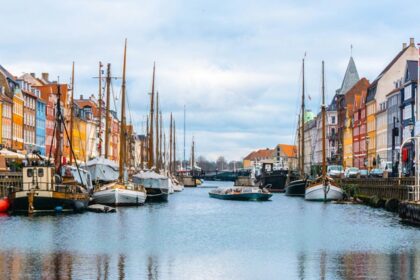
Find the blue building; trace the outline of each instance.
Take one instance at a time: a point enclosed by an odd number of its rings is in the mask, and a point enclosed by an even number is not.
[[[415,120],[415,96],[417,87],[418,73],[418,61],[408,60],[406,64],[405,72],[402,83],[401,98],[401,136],[401,141],[402,143],[410,138],[414,136]],[[415,154],[413,141],[409,141],[402,149],[401,154],[401,158],[402,160],[401,165],[404,175],[414,175],[414,158]]]
[[[46,122],[46,102],[41,99],[40,92],[36,95],[38,96],[36,106],[36,149],[40,151],[41,155],[47,156],[46,155],[46,150],[45,146],[46,136],[46,128],[45,130]]]

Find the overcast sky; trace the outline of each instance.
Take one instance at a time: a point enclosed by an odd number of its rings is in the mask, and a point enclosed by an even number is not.
[[[360,77],[365,77],[372,81],[410,38],[420,39],[420,4],[416,1],[360,1],[246,1],[199,1],[195,0],[173,1],[106,0],[40,1],[1,1],[0,18],[3,26],[0,53],[0,63],[15,75],[25,72],[49,72],[53,80],[60,76],[60,82],[69,82],[72,60],[76,63],[75,94],[88,96],[97,92],[97,62],[111,63],[114,76],[121,76],[122,55],[124,38],[128,38],[127,88],[131,118],[138,132],[141,132],[149,102],[153,62],[156,61],[156,87],[160,94],[164,119],[169,119],[169,111],[174,113],[177,126],[178,158],[182,157],[183,105],[187,107],[187,159],[193,134],[196,140],[198,153],[212,160],[223,154],[229,160],[240,160],[254,149],[274,146],[279,143],[293,143],[299,102],[302,56],[307,52],[307,91],[312,98],[306,102],[316,112],[320,104],[320,78],[321,60],[325,59],[327,88],[329,100],[340,85],[350,56],[350,45],[353,45],[353,54]],[[119,82],[114,83],[115,96],[119,94]]]

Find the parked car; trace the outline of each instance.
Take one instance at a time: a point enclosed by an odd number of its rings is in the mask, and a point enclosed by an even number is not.
[[[369,175],[369,177],[382,178],[383,176],[384,170],[377,168],[373,169],[372,169]]]
[[[370,175],[369,174],[368,170],[364,169],[360,169],[362,170],[359,170],[360,176],[360,178],[366,178]]]
[[[331,165],[327,167],[327,175],[330,177],[340,178],[341,177],[344,175],[344,171],[342,166],[338,165]]]
[[[345,173],[345,177],[348,178],[357,178],[360,173],[360,170],[358,168],[354,167],[348,167],[347,169],[346,167]]]

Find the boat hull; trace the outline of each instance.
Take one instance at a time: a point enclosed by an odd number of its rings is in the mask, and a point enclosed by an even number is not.
[[[297,196],[304,197],[305,195],[305,190],[307,182],[306,180],[297,180],[295,181],[291,181],[293,182],[289,183],[285,190],[285,195],[288,196]]]
[[[213,198],[225,200],[231,200],[250,201],[265,201],[269,200],[272,196],[272,194],[259,193],[255,193],[235,194],[218,194],[210,192],[209,196]]]
[[[51,191],[43,191],[35,191],[33,198],[33,210],[30,212],[54,212],[58,210],[68,212],[79,212],[84,211],[87,207],[89,202],[89,198],[88,194],[73,194]],[[12,194],[11,204],[10,208],[12,212],[29,212],[29,204],[28,191],[20,191]]]
[[[271,192],[284,192],[287,179],[287,171],[282,170],[280,171],[275,171],[272,173],[266,174],[262,174],[260,179],[261,181],[261,186],[264,187],[268,188]]]
[[[146,197],[146,202],[167,202],[169,193],[168,189],[162,188],[146,188],[147,198]]]
[[[94,192],[92,197],[94,203],[107,205],[112,206],[136,206],[143,205],[146,199],[146,193],[139,191],[114,188],[116,189],[107,189]]]
[[[305,200],[312,201],[326,201],[341,200],[343,197],[343,193],[342,189],[338,187],[331,184],[328,184],[328,186],[325,186],[321,183],[319,183],[305,189]]]

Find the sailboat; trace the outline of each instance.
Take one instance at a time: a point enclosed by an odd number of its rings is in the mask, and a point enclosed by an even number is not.
[[[61,86],[57,85],[56,121],[54,129],[55,133],[55,142],[56,140],[54,159],[55,166],[50,165],[49,160],[46,166],[41,166],[36,165],[23,167],[22,173],[23,173],[22,185],[19,189],[14,189],[11,194],[11,210],[14,212],[23,212],[31,214],[37,212],[59,212],[63,211],[78,212],[86,209],[89,202],[89,194],[85,185],[78,183],[71,174],[66,174],[62,177],[62,129],[63,127],[67,137],[70,140],[64,120],[60,103],[61,99]],[[42,163],[43,160],[38,152],[33,152],[36,157],[37,155]],[[70,153],[74,156],[71,140],[70,143]],[[80,171],[78,173],[81,183],[83,181]],[[79,168],[76,161],[77,171]]]
[[[299,137],[298,136],[299,144],[299,163],[300,179],[296,180],[290,180],[292,174],[289,168],[289,181],[291,181],[287,185],[285,189],[285,196],[298,196],[305,197],[305,190],[308,181],[305,175],[304,170],[304,163],[305,165],[304,159],[305,155],[304,148],[304,126],[305,116],[304,118],[305,112],[305,57],[302,60],[302,93],[300,125],[298,121]]]
[[[98,156],[88,161],[82,165],[82,168],[88,171],[91,175],[92,180],[98,184],[104,184],[117,181],[119,176],[119,167],[117,163],[109,159],[110,133],[110,110],[111,80],[111,64],[107,64],[106,86],[106,90],[105,131],[105,145],[104,150],[105,156],[102,155],[102,139],[101,135],[102,133],[102,104],[101,67],[100,63],[99,78],[99,120],[98,124],[100,133],[99,139],[98,150]]]
[[[155,75],[155,63],[153,67],[152,89],[150,103],[150,125],[148,133],[149,133],[148,156],[148,170],[143,170],[133,176],[133,181],[144,186],[147,193],[147,202],[164,202],[168,201],[169,189],[169,178],[159,173],[161,170],[161,154],[159,142],[160,137],[159,132],[159,100],[157,94],[156,107],[156,115],[154,112]],[[154,139],[154,128],[156,125],[156,139]],[[156,122],[154,126],[154,118]]]
[[[322,175],[308,185],[305,190],[305,200],[319,201],[323,201],[340,200],[343,198],[343,192],[341,188],[335,183],[333,179],[327,176],[326,155],[326,111],[325,96],[324,61],[322,61],[322,103],[321,107],[322,121]]]
[[[135,184],[127,180],[125,174],[125,166],[127,162],[126,157],[127,157],[126,140],[126,128],[127,130],[125,113],[126,99],[126,60],[127,38],[125,42],[124,52],[123,69],[122,88],[121,92],[122,96],[121,101],[121,112],[120,131],[119,174],[118,181],[103,185],[97,188],[92,195],[93,201],[96,203],[117,206],[143,205],[146,199],[146,189],[141,185]]]

